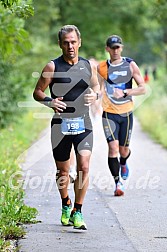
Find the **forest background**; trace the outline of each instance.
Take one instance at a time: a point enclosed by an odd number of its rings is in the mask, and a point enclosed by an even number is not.
[[[1,87],[0,98],[0,176],[0,249],[5,251],[5,247],[10,246],[10,240],[24,236],[24,231],[19,223],[34,222],[37,211],[24,205],[24,191],[20,188],[17,190],[13,188],[8,183],[13,173],[20,169],[16,161],[18,157],[31,143],[38,136],[40,131],[47,125],[48,120],[43,120],[44,124],[33,115],[37,115],[41,108],[36,105],[32,98],[32,92],[42,68],[50,60],[59,56],[61,52],[57,42],[57,33],[61,26],[68,24],[75,24],[81,32],[82,38],[82,46],[80,49],[80,55],[88,58],[92,57],[100,61],[108,57],[105,52],[105,42],[107,37],[112,34],[118,34],[123,38],[124,44],[123,56],[127,56],[133,58],[141,68],[143,76],[146,69],[148,71],[149,76],[148,89],[148,95],[143,99],[137,101],[138,105],[135,110],[135,114],[139,120],[144,130],[148,132],[153,139],[167,148],[167,113],[166,108],[167,100],[166,96],[167,92],[167,85],[166,81],[167,71],[167,4],[166,0],[123,0],[105,0],[86,0],[82,1],[78,0],[33,0],[0,0],[0,83]],[[152,73],[152,69],[156,69],[156,78]],[[15,177],[14,183],[17,185],[19,177]]]

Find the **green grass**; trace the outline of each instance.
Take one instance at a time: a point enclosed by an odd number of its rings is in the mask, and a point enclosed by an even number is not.
[[[156,142],[160,144],[164,147],[167,148],[167,130],[166,132],[167,126],[167,111],[166,107],[167,101],[167,94],[166,79],[166,75],[163,71],[156,81],[151,80],[148,85],[149,85],[152,91],[150,97],[144,101],[140,107],[135,112],[136,116],[137,116],[144,131],[148,132],[152,139]]]
[[[34,119],[31,112],[29,112],[19,119],[19,121],[5,129],[0,130],[0,170],[0,251],[10,251],[6,248],[10,245],[9,240],[13,239],[17,239],[23,237],[25,233],[23,226],[23,224],[28,223],[33,223],[37,222],[36,217],[38,213],[36,209],[31,207],[24,204],[24,193],[23,189],[18,186],[18,180],[19,176],[13,176],[12,183],[17,187],[12,187],[10,183],[10,179],[12,175],[16,172],[20,171],[20,168],[16,161],[18,157],[25,149],[29,147],[32,142],[37,138],[39,134],[47,125],[48,121],[44,120],[43,121]]]

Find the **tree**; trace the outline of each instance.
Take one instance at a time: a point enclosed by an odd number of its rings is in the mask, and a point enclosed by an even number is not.
[[[147,41],[147,35],[150,31],[154,33],[159,27],[155,18],[153,18],[152,11],[154,4],[158,1],[154,0],[149,0],[147,1],[143,0],[137,1],[139,0],[130,1],[132,0],[106,0],[105,2],[102,0],[91,1],[87,0],[83,1],[75,0],[71,1],[69,0],[59,1],[60,19],[61,23],[72,23],[77,25],[81,31],[83,40],[83,44],[81,50],[85,51],[88,56],[93,55],[100,58],[104,53],[105,41],[108,36],[112,34],[118,34],[123,37],[127,49],[131,54],[131,48],[132,46],[137,49],[138,44],[142,44],[142,41]]]
[[[0,5],[1,22],[0,27],[0,34],[1,38],[0,43],[0,50],[1,60],[5,60],[9,57],[13,58],[16,55],[24,52],[25,50],[26,49],[30,47],[30,44],[28,38],[28,33],[25,31],[24,26],[24,19],[28,17],[33,14],[33,8],[30,3],[31,3],[30,0],[28,5],[24,2],[19,0],[1,0]]]
[[[22,82],[24,78],[23,74],[19,72],[17,68],[14,65],[19,55],[23,54],[26,49],[30,48],[30,43],[28,38],[28,34],[24,28],[24,18],[26,18],[30,15],[33,15],[33,9],[28,0],[29,4],[25,1],[15,0],[0,0],[0,15],[1,19],[0,28],[0,81],[1,85],[0,104],[0,127],[5,126],[7,122],[12,121],[13,117],[17,114],[18,110],[17,103],[25,94],[22,88]],[[22,92],[19,92],[21,88]]]

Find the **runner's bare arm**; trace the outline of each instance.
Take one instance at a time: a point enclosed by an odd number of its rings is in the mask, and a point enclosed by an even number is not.
[[[40,77],[41,78],[39,78],[34,91],[33,94],[34,99],[38,101],[43,101],[46,96],[45,91],[49,85],[52,79],[54,72],[54,64],[52,61],[50,62],[46,65],[42,71],[42,73]]]
[[[100,86],[101,96],[103,94],[104,90],[104,78],[100,75],[99,70],[99,64],[97,67],[97,71],[98,75],[97,73],[98,79],[98,81]]]
[[[133,60],[130,64],[130,68],[131,68],[132,75],[138,87],[131,89],[127,89],[127,95],[134,96],[141,95],[146,93],[146,89],[144,80],[139,68],[135,62]]]
[[[96,64],[90,61],[91,68],[92,72],[91,83],[91,88],[92,88],[95,93],[96,91],[96,93],[100,91],[100,87],[97,73],[97,66],[95,65]]]
[[[53,76],[54,78],[54,73],[55,69],[54,62],[51,61],[45,66],[39,79],[37,83],[34,91],[33,94],[34,99],[49,107],[50,107],[57,113],[61,112],[65,109],[67,105],[62,101],[63,99],[63,97],[59,97],[55,99],[49,98],[45,93],[45,91],[49,85],[52,80]]]
[[[89,93],[85,95],[85,105],[88,106],[95,102],[95,101],[99,99],[100,93],[100,87],[97,76],[97,68],[95,64],[94,63],[90,61],[92,75],[91,77],[90,84],[91,84],[89,89]]]

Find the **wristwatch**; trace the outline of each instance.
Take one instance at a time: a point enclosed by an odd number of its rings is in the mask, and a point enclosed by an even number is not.
[[[123,90],[123,94],[124,94],[123,98],[127,97],[128,93],[127,95],[127,90],[125,90],[127,89]]]

